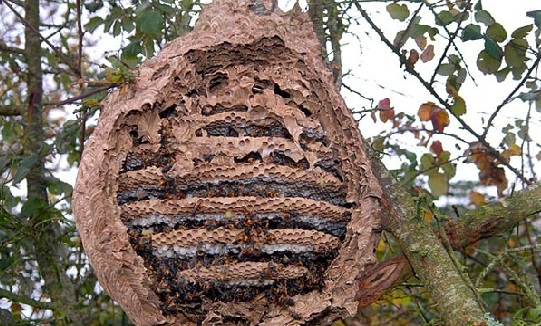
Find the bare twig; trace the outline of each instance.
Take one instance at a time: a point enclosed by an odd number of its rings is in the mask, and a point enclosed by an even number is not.
[[[489,144],[484,136],[477,133],[461,118],[452,111],[449,103],[441,97],[431,84],[430,84],[416,71],[411,63],[403,58],[400,49],[396,48],[386,37],[381,30],[372,20],[359,3],[354,3],[362,16],[369,24],[382,40],[390,49],[394,53],[401,59],[401,63],[405,66],[405,70],[417,79],[434,98],[450,112],[465,130],[471,134],[480,142],[484,145],[491,156],[495,158],[511,171],[523,182],[528,185],[532,183],[518,170],[503,158],[497,150],[496,150]]]
[[[71,71],[77,75],[79,75],[79,69],[73,61],[69,57],[69,56],[61,52],[59,48],[53,45],[48,39],[43,37],[39,31],[39,27],[33,26],[27,22],[23,16],[7,1],[3,1],[3,2],[19,20],[33,32],[37,34],[41,40],[47,44],[55,53],[60,60],[70,68]]]
[[[9,53],[14,54],[20,55],[24,55],[24,50],[20,48],[9,46],[2,41],[0,39],[0,51]]]
[[[44,302],[31,299],[28,295],[19,295],[7,290],[0,288],[0,297],[4,298],[10,301],[15,302],[26,304],[31,306],[35,308],[51,310],[57,310],[58,306],[52,302]]]
[[[44,106],[58,106],[70,104],[74,103],[79,100],[86,98],[98,93],[118,86],[120,84],[118,83],[112,83],[99,87],[95,88],[83,94],[76,96],[57,102],[45,103]]]
[[[482,135],[483,139],[488,133],[490,127],[491,127],[494,120],[502,108],[513,100],[515,95],[530,77],[533,72],[538,66],[541,60],[541,53],[538,53],[535,61],[532,65],[527,71],[527,72],[520,82],[516,86],[501,103],[497,106],[495,110],[489,118],[487,122],[487,127]]]

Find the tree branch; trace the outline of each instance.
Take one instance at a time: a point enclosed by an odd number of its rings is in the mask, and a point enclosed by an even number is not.
[[[538,66],[541,60],[541,53],[538,53],[535,61],[532,65],[527,71],[527,72],[520,82],[516,86],[508,95],[502,102],[502,103],[498,105],[493,113],[492,113],[487,122],[487,126],[482,136],[486,137],[490,128],[492,125],[493,121],[496,117],[501,109],[506,105],[511,102],[515,95],[531,76],[533,72]]]
[[[471,211],[446,225],[445,230],[452,250],[462,250],[466,247],[480,240],[492,237],[510,230],[520,223],[541,213],[541,184],[516,193],[514,195]],[[376,301],[382,296],[401,283],[414,276],[413,271],[406,258],[402,255],[398,255],[375,265],[364,274],[361,281],[361,294],[359,298],[360,309]],[[399,186],[391,188],[390,192],[398,192],[402,191]],[[390,217],[384,215],[383,225],[390,223],[384,220]]]
[[[50,302],[44,302],[31,299],[29,296],[15,294],[10,291],[0,288],[0,297],[4,298],[10,301],[29,305],[35,308],[42,309],[53,310],[57,310],[58,308],[57,304]]]
[[[0,116],[18,116],[22,115],[22,110],[23,112],[24,106],[22,105],[0,105]]]
[[[34,26],[27,21],[9,2],[5,1],[3,2],[11,11],[23,24],[25,26],[31,31],[37,35],[41,41],[45,42],[55,53],[60,60],[70,68],[74,74],[79,75],[79,68],[74,61],[69,58],[69,56],[61,52],[59,48],[53,45],[48,39],[43,37],[39,31],[39,26]]]
[[[519,170],[514,167],[501,156],[499,152],[492,147],[483,136],[474,131],[466,122],[452,111],[449,103],[443,99],[429,83],[416,71],[411,63],[403,58],[400,49],[396,48],[385,36],[382,31],[372,20],[359,3],[355,3],[355,4],[361,15],[378,35],[381,39],[390,49],[394,53],[400,58],[401,62],[405,67],[405,70],[417,79],[441,105],[445,107],[448,112],[457,120],[464,129],[474,136],[477,140],[483,144],[491,156],[495,158],[503,165],[513,172],[525,185],[530,185],[531,181],[526,178]]]
[[[20,48],[9,46],[2,41],[0,39],[0,51],[5,52],[11,53],[12,54],[23,55],[25,50]]]
[[[418,277],[430,292],[438,307],[445,325],[466,325],[469,320],[482,320],[484,313],[479,297],[469,279],[462,274],[460,265],[452,256],[452,252],[448,252],[429,225],[425,222],[421,215],[426,206],[422,197],[415,199],[391,176],[389,172],[378,159],[372,158],[372,167],[374,174],[379,180],[383,190],[382,211],[382,226],[396,237],[404,254]],[[404,276],[395,271],[392,275],[399,275],[401,280]],[[398,269],[397,265],[393,265],[392,270]]]
[[[43,105],[46,106],[59,106],[64,105],[71,104],[77,101],[91,96],[103,91],[119,86],[119,83],[109,83],[109,84],[89,90],[83,94],[76,96],[57,102],[44,103]]]

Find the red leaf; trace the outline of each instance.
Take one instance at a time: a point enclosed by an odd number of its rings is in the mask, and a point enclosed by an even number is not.
[[[389,98],[385,98],[381,100],[380,100],[378,104],[378,109],[390,109],[390,100]]]
[[[395,113],[393,109],[392,110],[390,104],[390,100],[389,98],[385,98],[381,100],[380,100],[378,104],[379,113],[380,119],[382,122],[386,122],[390,120],[394,120],[394,113]]]
[[[437,156],[439,156],[443,151],[442,145],[440,141],[434,141],[431,145],[430,150]]]
[[[440,108],[436,107],[432,107],[430,114],[430,119],[432,123],[434,131],[441,132],[439,133],[443,132],[444,128],[448,126],[450,122],[449,118],[449,114],[444,110]]]

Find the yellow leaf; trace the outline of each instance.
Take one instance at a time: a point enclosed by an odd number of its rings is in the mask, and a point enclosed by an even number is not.
[[[377,247],[377,252],[382,252],[384,250],[386,245],[385,246],[385,241],[382,239],[380,239]]]
[[[419,109],[418,114],[420,118],[421,121],[429,121],[430,119],[430,114],[432,110],[432,108],[436,105],[432,102],[428,102],[426,103],[421,105]]]
[[[434,221],[434,217],[432,213],[429,211],[425,211],[423,215],[423,218],[426,222],[431,223]]]
[[[516,144],[512,144],[509,149],[508,149],[512,156],[519,156],[523,153],[521,153],[521,148]]]
[[[476,206],[482,206],[486,205],[485,196],[486,195],[473,191],[471,193],[470,191],[469,197],[470,203]]]

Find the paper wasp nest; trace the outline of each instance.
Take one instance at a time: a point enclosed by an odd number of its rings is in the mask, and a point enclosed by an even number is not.
[[[279,11],[259,16],[249,10],[250,1],[219,1],[207,7],[193,32],[172,42],[158,56],[142,64],[135,83],[126,91],[111,94],[104,104],[99,124],[88,143],[82,160],[74,198],[76,220],[87,255],[104,289],[119,303],[134,323],[141,325],[310,325],[329,322],[337,316],[355,312],[359,276],[367,264],[373,262],[374,230],[379,224],[379,187],[372,174],[356,124],[332,82],[332,77],[321,61],[318,44],[307,16],[299,12],[285,14]]]

